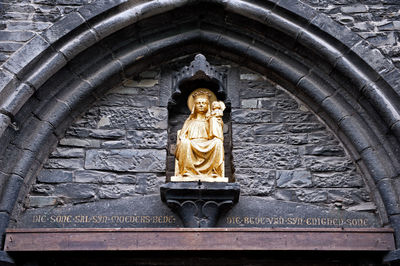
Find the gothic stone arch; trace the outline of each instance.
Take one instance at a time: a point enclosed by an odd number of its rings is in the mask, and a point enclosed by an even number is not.
[[[400,124],[398,70],[375,49],[355,34],[331,21],[328,17],[313,10],[301,3],[241,0],[229,1],[203,1],[197,2],[182,0],[178,1],[113,1],[87,6],[67,16],[47,30],[34,38],[11,57],[3,66],[0,79],[0,133],[1,171],[0,226],[3,236],[13,212],[18,212],[23,199],[41,166],[71,123],[110,87],[148,68],[184,55],[200,52],[234,62],[267,76],[302,101],[329,126],[339,138],[361,171],[372,190],[384,224],[394,228],[397,244],[400,240],[400,208],[398,192]],[[238,99],[228,93],[233,108],[239,105]],[[163,95],[160,100],[166,106],[169,95]]]

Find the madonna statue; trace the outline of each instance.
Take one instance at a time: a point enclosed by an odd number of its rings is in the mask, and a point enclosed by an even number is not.
[[[200,88],[192,92],[188,98],[188,106],[191,111],[190,115],[185,122],[181,130],[178,131],[177,137],[175,176],[171,177],[171,181],[199,181],[212,182],[227,182],[229,179],[224,177],[224,159],[223,136],[223,126],[222,117],[225,106],[222,101],[217,101],[215,94],[208,89]]]

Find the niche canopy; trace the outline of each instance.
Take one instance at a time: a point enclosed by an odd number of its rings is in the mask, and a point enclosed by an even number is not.
[[[208,88],[214,92],[219,100],[226,100],[226,74],[219,71],[207,61],[205,56],[201,54],[197,54],[194,59],[189,66],[185,66],[178,72],[174,73],[172,83],[172,93],[171,98],[168,104],[170,108],[176,105],[183,91],[191,91],[197,88],[203,87]]]

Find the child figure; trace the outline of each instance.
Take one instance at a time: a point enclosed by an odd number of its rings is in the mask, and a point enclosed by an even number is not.
[[[210,126],[210,136],[212,137],[216,137],[222,140],[223,140],[223,119],[222,121],[223,113],[224,109],[225,111],[225,106],[224,102],[220,101],[215,101],[213,102],[212,103],[211,109]]]

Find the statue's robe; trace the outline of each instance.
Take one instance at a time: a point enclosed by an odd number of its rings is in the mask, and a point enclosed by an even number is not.
[[[178,161],[178,176],[200,176],[223,177],[224,158],[223,139],[223,134],[221,139],[211,134],[209,121],[205,119],[203,120],[199,120],[189,117],[185,122],[183,127],[180,131],[178,135],[177,149],[175,154]],[[222,135],[222,127],[217,134]]]

